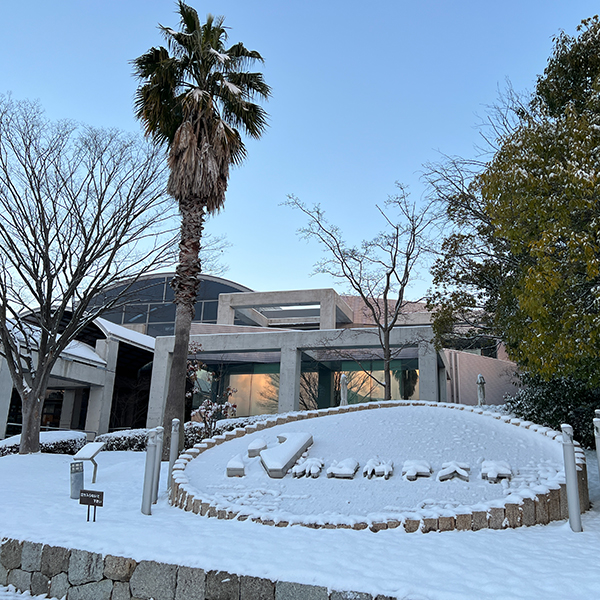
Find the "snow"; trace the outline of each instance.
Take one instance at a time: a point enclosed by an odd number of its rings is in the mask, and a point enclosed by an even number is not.
[[[40,433],[40,444],[52,444],[69,440],[73,440],[75,438],[86,439],[86,434],[82,432],[66,431],[61,430],[57,431],[48,431]],[[0,446],[11,446],[20,444],[21,434],[0,440]]]
[[[97,484],[90,484],[91,466],[86,465],[85,488],[104,491],[104,506],[97,510],[97,523],[86,522],[86,508],[69,498],[69,456],[44,454],[24,456],[12,455],[0,458],[0,537],[10,537],[144,560],[152,560],[327,587],[422,600],[517,600],[549,599],[590,600],[599,596],[600,508],[594,508],[582,516],[584,533],[573,533],[566,522],[512,530],[405,534],[401,528],[379,532],[297,527],[273,528],[248,521],[242,522],[204,518],[168,505],[164,485],[167,464],[163,463],[163,479],[152,517],[140,513],[145,455],[139,452],[102,452],[98,455],[99,473]],[[490,418],[467,414],[465,429],[445,431],[444,415],[455,412],[431,408],[421,420],[421,439],[425,445],[417,447],[419,440],[410,430],[408,412],[400,428],[392,422],[392,408],[362,412],[370,418],[380,417],[376,436],[374,425],[349,424],[345,435],[336,432],[346,415],[324,417],[311,420],[311,425],[330,420],[330,437],[342,438],[360,463],[376,456],[397,460],[389,442],[392,437],[405,437],[406,456],[424,456],[436,471],[452,456],[474,468],[482,455],[508,461],[515,471],[509,486],[522,497],[543,479],[536,470],[540,460],[553,473],[557,465],[551,449],[561,445],[546,437]],[[396,502],[412,506],[417,498],[428,498],[438,488],[447,496],[476,483],[502,497],[502,486],[473,477],[474,482],[450,481],[438,484],[433,477],[406,483],[395,473],[388,481],[361,477],[351,480],[291,478],[265,481],[314,486],[302,503],[310,506],[326,488],[331,503],[341,489],[364,485],[373,502],[395,481],[410,497]],[[210,449],[189,463],[187,470],[214,456],[215,470],[223,482],[226,462],[234,455],[235,439]],[[587,453],[591,501],[600,507],[600,488],[595,454]],[[261,506],[278,503],[271,487],[247,486]],[[350,455],[341,449],[338,454],[323,447],[319,455],[328,462]],[[1,600],[24,600],[22,595],[16,596],[0,587]],[[487,423],[487,438],[475,426],[475,419]],[[315,431],[313,454],[323,441]],[[286,425],[266,430],[274,434]],[[296,430],[308,422],[293,423]],[[207,463],[199,471],[212,471]],[[451,443],[458,431],[461,439]]]

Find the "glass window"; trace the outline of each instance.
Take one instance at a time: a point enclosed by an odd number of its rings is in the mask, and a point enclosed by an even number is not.
[[[148,304],[143,304],[141,305],[129,305],[125,306],[124,317],[124,323],[133,323],[138,324],[143,323],[144,325],[147,321]]]
[[[201,281],[198,297],[199,300],[217,300],[220,293],[228,293],[239,292],[240,290],[228,285],[208,280]]]
[[[209,302],[204,302],[203,312],[202,319],[203,322],[212,321],[216,321],[217,317],[218,306],[218,302],[213,301]]]
[[[101,317],[107,320],[117,324],[121,324],[123,316],[123,307],[117,307],[119,308],[114,308],[101,314]]]
[[[151,279],[138,281],[132,285],[126,293],[127,298],[131,298],[131,301],[154,302],[164,302],[165,277],[162,277],[158,279]]]
[[[176,305],[172,303],[167,304],[151,304],[149,311],[149,323],[166,322],[174,322],[175,319]]]

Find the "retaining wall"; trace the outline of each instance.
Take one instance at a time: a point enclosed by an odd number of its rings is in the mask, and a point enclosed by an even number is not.
[[[170,502],[177,507],[209,518],[251,520],[261,524],[281,527],[290,526],[289,522],[284,520],[276,521],[244,514],[239,507],[230,507],[214,504],[191,485],[185,473],[186,466],[192,460],[215,446],[236,438],[284,423],[334,414],[364,410],[406,406],[425,406],[466,411],[480,414],[482,418],[500,419],[507,427],[516,426],[528,429],[551,439],[562,446],[562,433],[490,410],[484,410],[478,407],[447,403],[431,403],[420,401],[389,401],[385,402],[373,402],[281,415],[204,440],[179,456],[173,468]],[[420,532],[463,530],[503,529],[537,525],[568,518],[568,511],[566,487],[564,482],[550,488],[533,490],[518,503],[504,502],[485,511],[468,508],[459,514],[441,514],[436,517],[372,522],[358,522],[352,525],[336,523],[297,523],[293,524],[314,528],[342,528],[360,530],[368,529],[374,532],[402,527],[407,533]],[[585,455],[579,444],[575,442],[581,513],[590,508]]]
[[[53,598],[72,600],[324,600],[396,600],[392,597],[381,595],[373,596],[362,592],[331,591],[324,587],[301,584],[233,574],[222,571],[211,571],[151,561],[136,561],[129,558],[99,554],[91,552],[10,539],[3,539],[0,548],[0,585],[12,585],[18,590],[36,595],[47,594]]]

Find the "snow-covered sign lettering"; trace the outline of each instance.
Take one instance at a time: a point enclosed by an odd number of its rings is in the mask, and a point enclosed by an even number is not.
[[[277,436],[280,443],[276,446],[260,451],[261,462],[270,477],[275,478],[283,478],[286,474],[307,449],[313,444],[313,440],[312,435],[305,433],[286,433]]]
[[[319,475],[324,465],[323,459],[317,458],[307,458],[300,461],[292,468],[292,476],[299,478],[305,476],[307,477],[318,478]]]
[[[442,463],[442,468],[438,473],[437,480],[441,482],[456,478],[460,479],[468,483],[469,479],[470,466],[465,463],[453,461]]]
[[[335,460],[327,470],[327,477],[330,478],[352,479],[358,470],[359,464],[354,458],[348,458],[338,462]]]
[[[510,479],[512,476],[512,471],[510,465],[505,461],[496,461],[486,460],[482,462],[481,471],[481,478],[487,480],[492,483],[497,483],[502,479]]]
[[[238,454],[228,461],[226,471],[228,477],[243,477],[245,474],[245,466],[242,455]]]
[[[403,465],[402,470],[402,474],[408,481],[415,481],[419,477],[430,477],[432,470],[431,465],[425,460],[406,460]]]
[[[390,460],[384,461],[378,458],[373,458],[367,462],[363,469],[363,475],[370,479],[374,476],[379,477],[383,477],[387,480],[393,473],[393,461]]]

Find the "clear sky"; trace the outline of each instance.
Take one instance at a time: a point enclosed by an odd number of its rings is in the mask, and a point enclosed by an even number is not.
[[[308,204],[320,203],[330,219],[339,225],[353,243],[376,234],[382,225],[374,206],[394,193],[396,180],[407,184],[415,199],[427,192],[420,179],[423,163],[440,159],[440,153],[473,156],[479,133],[475,126],[509,78],[517,92],[531,90],[552,49],[552,37],[562,29],[574,34],[579,21],[598,12],[598,3],[585,0],[488,1],[322,0],[283,1],[279,0],[189,0],[203,18],[207,13],[225,16],[232,44],[240,41],[264,55],[264,75],[274,94],[266,106],[271,125],[261,141],[248,141],[248,161],[232,172],[224,211],[208,224],[207,229],[216,234],[226,234],[233,247],[226,253],[227,277],[256,290],[297,289],[332,285],[323,275],[308,277],[320,254],[318,247],[297,239],[296,231],[303,223],[299,215],[279,205],[292,193]],[[173,0],[10,0],[1,0],[0,92],[12,92],[15,98],[39,99],[51,118],[71,118],[88,124],[139,131],[132,109],[136,84],[129,61],[163,41],[156,25],[178,26]],[[426,272],[411,294],[418,297],[428,283]]]

